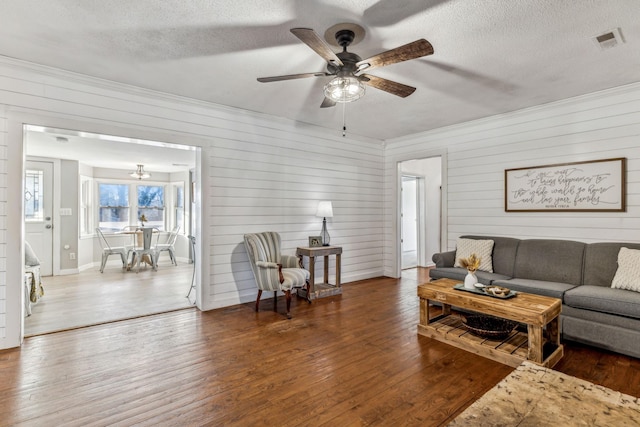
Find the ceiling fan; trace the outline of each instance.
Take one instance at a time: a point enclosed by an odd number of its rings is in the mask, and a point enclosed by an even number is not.
[[[336,76],[324,86],[325,98],[320,108],[333,107],[337,103],[352,102],[362,97],[365,92],[365,85],[373,87],[404,98],[412,94],[416,88],[386,79],[363,73],[363,71],[429,55],[434,53],[433,47],[426,39],[420,39],[399,47],[373,56],[363,60],[357,54],[347,51],[347,47],[353,43],[356,37],[361,38],[364,34],[364,29],[356,24],[339,24],[330,28],[324,36],[330,35],[333,31],[337,45],[342,47],[342,52],[334,53],[330,46],[313,29],[305,28],[294,28],[289,30],[312,49],[327,62],[327,72],[307,73],[258,78],[258,82],[270,82],[312,77]]]

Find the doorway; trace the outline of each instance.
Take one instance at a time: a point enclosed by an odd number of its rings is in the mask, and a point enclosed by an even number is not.
[[[428,267],[433,266],[432,257],[434,253],[440,252],[442,236],[442,199],[441,195],[442,177],[442,155],[408,160],[398,162],[398,173],[401,178],[399,192],[398,209],[400,213],[400,226],[398,239],[400,246],[399,256],[400,271],[418,267]]]
[[[194,256],[190,235],[195,235],[199,226],[200,204],[195,204],[194,191],[200,188],[197,147],[62,129],[25,125],[23,131],[27,190],[31,185],[40,197],[30,205],[25,193],[25,238],[33,247],[38,257],[46,259],[47,250],[52,253],[53,270],[41,270],[45,296],[32,307],[32,315],[24,319],[24,335],[29,336],[192,307],[195,303],[193,291],[187,298],[195,279],[195,272],[201,262]],[[178,254],[178,266],[174,266],[167,257],[161,256],[158,271],[148,268],[138,273],[124,270],[118,257],[110,257],[103,273],[99,271],[102,249],[95,236],[95,229],[103,220],[100,196],[100,181],[129,186],[132,192],[152,185],[163,190],[165,203],[141,209],[163,210],[167,221],[160,237],[164,237],[175,225],[182,227],[175,249]],[[143,181],[131,176],[139,162],[153,175]],[[130,219],[132,224],[139,225],[137,219],[141,208],[138,202],[138,209],[131,207]],[[41,165],[53,164],[53,180],[47,180],[48,173]],[[39,193],[55,195],[53,203],[44,203]],[[45,230],[54,236],[49,244],[39,237]],[[43,211],[47,204],[53,212]],[[52,188],[42,186],[52,182]]]
[[[418,244],[419,218],[418,207],[420,204],[420,196],[418,190],[419,177],[403,175],[402,180],[401,199],[402,197],[401,222],[401,269],[414,268],[418,266]]]
[[[24,223],[25,227],[25,239],[38,256],[40,263],[40,274],[46,276],[53,276],[53,194],[54,184],[53,180],[54,166],[54,161],[38,161],[32,160],[25,163]]]

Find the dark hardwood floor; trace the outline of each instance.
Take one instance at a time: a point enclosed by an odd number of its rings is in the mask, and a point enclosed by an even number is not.
[[[272,311],[272,300],[262,301],[260,313],[253,312],[253,303],[205,312],[189,309],[28,338],[21,348],[0,351],[0,425],[35,426],[173,425],[280,426],[418,425],[423,426],[443,426],[514,369],[416,334],[419,312],[416,284],[426,280],[426,268],[403,272],[403,279],[378,278],[343,285],[343,295],[313,301],[293,300],[291,321]],[[564,359],[556,366],[557,370],[639,397],[640,361],[568,342]],[[284,312],[284,299],[279,300],[280,313]]]

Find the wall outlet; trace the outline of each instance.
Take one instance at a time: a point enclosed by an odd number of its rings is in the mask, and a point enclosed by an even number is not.
[[[69,259],[71,260],[75,260],[76,258],[76,253],[69,253]]]

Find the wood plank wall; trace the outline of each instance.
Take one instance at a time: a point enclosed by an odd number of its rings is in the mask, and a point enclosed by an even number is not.
[[[202,158],[203,232],[201,237],[205,262],[201,303],[203,309],[210,309],[255,299],[255,287],[242,243],[243,233],[271,230],[281,232],[285,254],[294,254],[296,246],[306,245],[308,236],[320,234],[321,219],[314,216],[318,200],[333,200],[334,218],[328,220],[332,243],[344,247],[342,274],[344,282],[380,276],[382,272],[383,240],[383,145],[381,141],[353,136],[342,137],[339,133],[291,121],[131,87],[6,58],[0,58],[0,348],[14,346],[21,321],[17,311],[19,306],[18,269],[6,265],[20,265],[19,256],[6,249],[8,239],[6,229],[13,227],[19,231],[20,219],[6,220],[8,178],[12,173],[16,183],[12,203],[21,204],[18,188],[21,173],[16,169],[8,174],[8,165],[21,165],[21,150],[7,150],[8,144],[21,145],[9,130],[18,117],[34,117],[50,126],[192,145],[201,148]],[[20,245],[15,238],[11,246],[19,249]],[[324,267],[319,262],[317,273]]]
[[[413,153],[441,151],[446,152],[447,186],[442,188],[447,202],[445,219],[447,249],[454,249],[457,236],[465,234],[479,234],[525,238],[556,238],[589,242],[600,241],[639,242],[640,235],[640,84],[633,84],[515,112],[504,114],[386,142],[385,161],[385,216],[385,275],[393,276],[396,268],[395,251],[395,228],[396,214],[392,204],[396,194],[394,175],[397,160],[411,158]],[[504,212],[504,169],[610,158],[627,157],[627,211],[623,213],[508,213]]]

